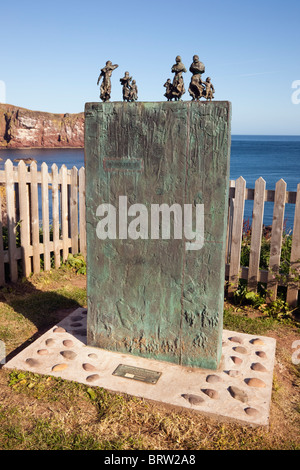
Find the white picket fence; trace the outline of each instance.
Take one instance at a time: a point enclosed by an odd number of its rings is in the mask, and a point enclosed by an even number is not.
[[[62,261],[66,260],[70,252],[74,254],[79,252],[86,256],[85,198],[85,170],[82,166],[79,171],[76,167],[69,171],[64,164],[59,171],[57,165],[53,163],[50,172],[45,162],[41,166],[41,171],[37,171],[37,166],[34,161],[28,166],[22,161],[16,166],[8,159],[5,163],[5,170],[0,171],[0,183],[4,184],[5,188],[7,226],[8,232],[8,247],[4,251],[3,242],[3,237],[0,236],[0,285],[5,284],[5,263],[9,263],[9,278],[11,282],[16,282],[18,278],[18,262],[21,261],[23,276],[27,277],[32,273],[38,273],[41,269],[41,258],[42,256],[44,270],[49,270],[51,266],[51,257],[54,257],[54,267],[59,267]],[[20,246],[18,246],[16,237],[18,224],[20,229]],[[50,220],[50,208],[53,215]],[[2,223],[0,219],[1,231],[3,230]]]
[[[41,258],[43,270],[50,270],[51,264],[57,268],[65,261],[70,253],[75,254],[80,253],[86,258],[85,191],[85,169],[74,167],[69,171],[64,164],[59,170],[55,163],[50,170],[44,162],[38,172],[36,162],[26,165],[22,160],[16,166],[8,159],[5,163],[5,169],[0,171],[0,186],[4,187],[6,221],[2,221],[0,212],[0,235],[6,229],[7,237],[6,246],[2,245],[4,238],[0,236],[0,285],[4,285],[6,281],[16,282],[20,271],[26,277],[41,270]],[[297,305],[299,289],[300,261],[300,182],[296,191],[287,191],[286,184],[282,179],[277,182],[275,190],[266,190],[266,183],[261,177],[257,180],[253,189],[246,187],[246,181],[241,176],[238,180],[230,182],[228,212],[228,226],[226,250],[226,273],[229,295],[234,294],[240,278],[247,280],[248,288],[255,291],[259,282],[266,284],[267,288],[271,293],[271,299],[276,299],[278,286],[284,282],[279,270],[284,223],[285,203],[295,204],[295,211],[290,264],[291,268],[287,292],[287,302],[293,306]],[[259,269],[263,223],[264,205],[267,200],[274,203],[271,244],[270,261],[268,270]],[[248,267],[240,266],[240,260],[245,200],[253,200],[253,214],[252,218],[250,258]],[[21,239],[17,243],[18,232]]]

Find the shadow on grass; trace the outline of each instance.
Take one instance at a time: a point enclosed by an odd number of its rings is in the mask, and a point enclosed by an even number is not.
[[[52,327],[77,308],[86,306],[86,287],[74,285],[74,280],[62,275],[56,282],[54,287],[43,290],[38,288],[28,279],[12,284],[7,284],[4,288],[0,289],[0,302],[3,302],[13,310],[9,315],[11,319],[16,321],[22,317],[28,320],[36,327],[37,331],[29,338],[24,335],[24,342],[20,336],[21,345],[6,356],[6,362],[21,351]],[[14,336],[14,330],[10,333]],[[16,332],[15,334],[21,334]]]

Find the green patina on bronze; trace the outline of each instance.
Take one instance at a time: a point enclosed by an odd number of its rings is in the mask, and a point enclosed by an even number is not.
[[[229,177],[230,131],[231,105],[227,102],[179,102],[87,103],[85,110],[85,156],[86,178],[87,243],[88,335],[88,345],[189,366],[217,369],[222,349],[223,310],[225,265],[225,246]],[[120,196],[128,196],[128,206],[136,203],[145,204],[150,215],[151,204],[204,204],[204,247],[197,251],[186,251],[184,239],[136,239],[98,240],[96,229],[99,219],[96,215],[98,204],[109,203],[118,208]]]

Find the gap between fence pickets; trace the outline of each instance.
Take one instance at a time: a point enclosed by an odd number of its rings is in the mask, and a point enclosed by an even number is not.
[[[0,243],[0,285],[4,285],[4,263],[9,263],[10,280],[14,282],[18,279],[18,259],[22,260],[23,271],[26,277],[32,272],[40,272],[40,256],[44,255],[44,269],[50,270],[50,253],[54,254],[54,267],[60,267],[61,255],[64,262],[70,253],[81,253],[86,257],[85,190],[85,167],[78,169],[74,167],[70,170],[63,164],[59,171],[56,164],[52,165],[50,173],[45,161],[41,166],[41,171],[37,171],[37,165],[34,161],[28,167],[23,160],[16,167],[9,159],[5,164],[5,170],[0,170],[0,183],[5,184],[6,192],[6,208],[8,228],[8,250],[3,250],[3,238]],[[256,291],[258,282],[265,282],[272,293],[271,299],[276,298],[277,287],[282,284],[278,269],[280,259],[285,203],[295,203],[295,211],[291,257],[291,282],[288,287],[287,300],[290,305],[297,305],[299,285],[297,280],[300,270],[300,182],[296,192],[286,190],[286,183],[282,179],[277,182],[275,190],[267,190],[263,178],[256,180],[254,189],[247,188],[245,179],[241,177],[235,181],[231,180],[229,190],[228,223],[226,245],[226,276],[229,280],[229,293],[233,294],[240,278],[248,280],[248,289]],[[264,207],[266,201],[274,201],[270,266],[269,271],[259,269]],[[240,265],[244,209],[245,200],[253,200],[252,237],[250,251],[249,268]],[[42,225],[47,229],[40,244],[38,186],[41,185],[42,203]],[[49,190],[50,185],[52,190],[52,210],[53,242],[49,236]],[[16,246],[16,221],[20,221],[21,248]],[[18,193],[14,188],[18,183]]]

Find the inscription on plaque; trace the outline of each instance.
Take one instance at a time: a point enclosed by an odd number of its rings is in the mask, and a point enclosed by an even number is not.
[[[112,171],[110,172],[117,171],[139,171],[139,172],[143,171],[143,160],[139,159],[119,158],[104,158],[103,161],[103,167],[105,171]]]
[[[159,372],[141,368],[137,367],[120,364],[113,373],[113,375],[135,380],[140,381],[151,384],[156,384],[162,373]]]

